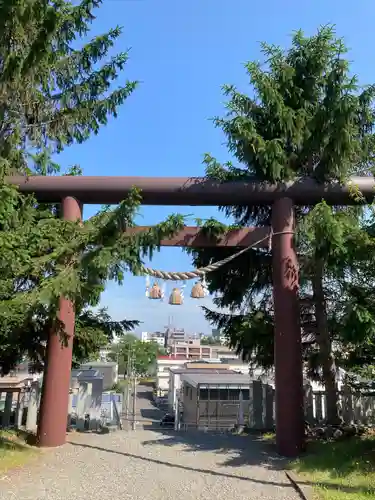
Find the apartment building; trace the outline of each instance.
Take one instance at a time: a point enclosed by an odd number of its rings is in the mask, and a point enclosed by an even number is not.
[[[183,342],[175,342],[170,345],[170,354],[173,356],[177,356],[184,357],[190,360],[194,360],[207,359],[212,358],[212,350],[211,346],[206,345],[202,345],[199,340],[191,340]]]
[[[171,328],[167,327],[165,335],[166,339],[166,346],[170,346],[176,342],[184,342],[186,339],[186,333],[184,329]]]

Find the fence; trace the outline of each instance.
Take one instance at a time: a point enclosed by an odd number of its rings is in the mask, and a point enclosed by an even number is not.
[[[113,425],[121,428],[121,416],[123,408],[123,395],[111,391],[102,393],[99,403],[97,406],[93,398],[81,397],[81,395],[72,393],[70,399],[68,422],[68,427],[78,428],[82,430],[91,429],[96,429],[101,426]],[[16,391],[9,389],[5,392],[0,392],[0,428],[25,428],[29,431],[34,432],[36,431],[40,400],[40,387],[38,382],[31,384],[31,387]]]
[[[275,391],[273,387],[260,381],[254,381],[250,384],[249,425],[250,427],[257,430],[269,430],[273,428],[275,424]],[[375,424],[375,393],[357,392],[353,392],[347,387],[339,392],[339,401],[342,418],[346,424],[359,424],[364,425]],[[305,398],[305,420],[311,424],[318,424],[323,422],[326,417],[326,393],[323,391],[313,391],[310,387],[306,387]]]
[[[236,424],[241,425],[240,420],[244,421],[251,429],[258,431],[272,431],[275,426],[275,389],[270,385],[257,381],[251,381],[250,386],[250,392],[246,401],[228,401],[220,399],[213,401],[197,401],[198,409],[194,404],[192,409],[190,399],[184,403],[184,395],[181,391],[180,398],[183,404],[182,419],[179,426],[185,430],[196,428],[200,429],[219,430],[227,429]],[[364,425],[375,424],[375,393],[357,392],[351,392],[349,388],[345,388],[339,395],[340,412],[345,424],[360,424]],[[322,391],[314,391],[307,385],[305,395],[305,420],[312,425],[318,425],[323,424],[326,417],[326,393]]]

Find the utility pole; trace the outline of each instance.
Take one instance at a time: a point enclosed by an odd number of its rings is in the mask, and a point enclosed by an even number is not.
[[[132,365],[132,347],[130,343],[128,347],[127,360],[126,377],[125,396],[125,400],[126,409],[125,411],[126,415],[126,419],[127,421],[129,417],[130,397],[130,388],[129,386],[131,381]]]
[[[132,430],[135,431],[136,429],[136,389],[137,381],[136,374],[134,371],[133,376],[133,406],[132,415]]]

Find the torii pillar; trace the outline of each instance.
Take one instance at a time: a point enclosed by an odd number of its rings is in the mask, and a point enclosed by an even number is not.
[[[274,202],[272,209],[272,220],[273,238],[272,243],[273,265],[273,287],[275,330],[275,359],[276,417],[276,440],[277,450],[280,455],[288,457],[297,457],[304,449],[304,405],[301,337],[299,306],[299,278],[298,263],[294,247],[293,234],[295,226],[293,201],[288,198],[283,198]]]
[[[59,320],[63,323],[66,336],[66,344],[58,333],[51,331],[47,342],[46,365],[44,370],[43,383],[37,441],[40,447],[55,447],[63,445],[66,441],[67,421],[71,372],[73,342],[75,323],[75,313],[74,304],[69,300],[62,297],[59,303]],[[65,220],[76,221],[82,219],[82,209],[80,204],[74,197],[67,197],[62,200],[62,216]]]

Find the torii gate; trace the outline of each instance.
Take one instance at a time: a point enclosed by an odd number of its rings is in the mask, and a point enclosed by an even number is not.
[[[277,185],[246,181],[224,183],[204,178],[91,177],[83,176],[44,177],[39,176],[7,178],[9,182],[18,186],[22,192],[34,194],[39,202],[62,203],[62,216],[67,220],[82,219],[82,204],[119,204],[135,185],[141,190],[142,205],[186,205],[195,206],[272,205],[272,228],[252,228],[230,231],[217,243],[204,239],[197,228],[186,228],[170,240],[161,242],[166,246],[216,246],[248,247],[272,233],[273,275],[273,289],[275,320],[275,375],[276,397],[276,438],[278,453],[288,457],[298,456],[304,446],[304,407],[300,324],[298,294],[298,264],[293,244],[294,220],[294,205],[313,205],[323,200],[332,205],[351,205],[356,203],[352,195],[352,184],[362,193],[364,202],[373,202],[375,182],[373,177],[353,177],[348,184],[318,184],[309,178]],[[64,324],[69,341],[66,347],[62,346],[59,337],[51,331],[47,347],[47,368],[44,378],[43,401],[40,413],[38,435],[40,447],[56,447],[65,443],[75,318],[74,303],[61,297],[59,317]]]

